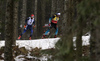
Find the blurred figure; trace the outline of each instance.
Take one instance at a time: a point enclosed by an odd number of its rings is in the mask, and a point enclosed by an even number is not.
[[[50,29],[55,28],[56,31],[55,34],[54,38],[56,38],[58,33],[58,28],[57,23],[61,14],[62,13],[56,13],[56,14],[49,18],[49,27],[47,31],[46,31],[42,37],[42,38],[46,38],[45,37],[48,33],[49,31],[50,33]]]
[[[24,30],[21,34],[22,35],[19,35],[18,39],[20,39],[25,32],[29,29],[30,29],[31,33],[29,39],[30,41],[33,33],[33,27],[35,27],[35,23],[34,14],[32,14],[30,18],[29,16],[25,21]],[[33,25],[33,26],[32,27],[32,25]]]

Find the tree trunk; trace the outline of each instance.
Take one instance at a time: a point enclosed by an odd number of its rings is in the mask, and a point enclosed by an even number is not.
[[[99,20],[94,20],[98,22],[96,26],[96,39],[95,37],[96,41],[96,61],[100,61],[100,20],[98,19]]]
[[[21,20],[22,16],[21,18],[22,11],[22,7],[23,3],[22,5],[23,1],[24,0],[19,0],[19,2],[18,6],[19,4],[18,9],[18,35],[16,36],[18,36],[22,33],[22,29]]]
[[[73,28],[72,29],[73,25],[73,20],[74,22],[73,17],[73,12],[74,14],[73,9],[74,11],[73,6],[73,1],[75,0],[68,0],[67,3],[68,1],[68,5],[65,7],[69,8],[67,10],[67,16],[66,14],[67,18],[66,27],[67,32],[66,30],[67,34],[66,32],[67,36],[66,34],[67,38],[66,37],[67,42],[67,48],[68,46],[67,50],[69,51],[68,56],[66,56],[69,61],[74,61],[74,55],[73,51],[74,53],[73,46],[73,30],[72,32]]]
[[[5,45],[4,56],[4,58],[5,56],[4,61],[13,61],[12,47],[12,45],[14,40],[13,37],[14,39],[13,32],[13,18],[12,20],[13,16],[13,4],[14,0],[7,0],[7,7],[6,14],[6,18],[5,25],[6,23],[5,27],[5,31],[6,29],[5,34],[6,32],[5,37]]]
[[[62,31],[65,26],[66,20],[66,16],[67,18],[66,13],[63,13],[63,11],[65,11],[67,7],[66,6],[66,2],[68,1],[64,0],[57,0],[57,2],[56,6],[57,4],[56,13],[59,12],[61,13],[60,18],[58,22],[58,30],[59,28],[58,37],[60,35],[61,36],[63,32],[64,31]]]
[[[34,11],[35,19],[35,25],[36,27],[34,29],[34,38],[37,38],[37,4],[38,0],[35,0],[35,7]]]
[[[0,7],[1,5],[1,10],[0,14],[1,16],[1,21],[0,19],[2,27],[1,28],[1,39],[4,40],[5,38],[5,16],[6,12],[5,14],[6,10],[6,2],[7,4],[6,0],[2,0],[1,3]]]
[[[1,26],[3,22],[2,17],[2,1],[0,1],[0,13],[1,11],[0,18],[0,40],[2,40],[2,36],[3,36],[2,32],[3,30],[2,31],[3,26]]]
[[[90,34],[91,34],[90,41],[90,61],[96,61],[96,49],[95,51],[96,47],[96,40],[95,42],[96,38],[95,40],[96,36],[96,30],[94,25],[92,24],[94,23],[91,23],[91,27]],[[92,22],[92,21],[91,20],[91,22]]]
[[[17,20],[18,16],[18,2],[20,1],[16,1],[15,0],[14,5],[13,18],[13,23],[14,27],[13,25],[14,29],[13,27],[14,33],[13,34],[14,38],[13,45],[16,45],[16,39],[18,35],[17,28],[18,28],[17,24],[18,26],[18,18]]]
[[[40,29],[41,29],[40,34],[41,37],[43,34],[43,26],[45,23],[45,5],[46,1],[45,3],[46,0],[42,0],[41,3],[41,21],[40,19],[41,24]]]
[[[76,22],[78,23],[77,26],[77,33],[76,46],[76,61],[82,61],[82,33],[83,29],[82,22],[82,20],[83,22],[82,17]]]
[[[38,19],[37,24],[37,33],[38,31],[37,36],[40,37],[42,36],[39,36],[43,33],[41,33],[42,27],[42,19],[41,21],[42,15],[42,9],[41,4],[42,6],[42,0],[38,0],[38,5],[37,12],[38,10],[37,17],[37,21]]]
[[[27,0],[26,2],[27,6],[26,5],[27,10],[26,13],[27,13],[26,17],[28,17],[35,12],[34,11],[35,7],[34,9],[34,3],[33,5],[34,1],[33,3],[34,0],[29,0],[31,1]]]
[[[57,1],[55,0],[50,0],[52,1],[51,5],[52,3],[51,10],[51,16],[55,14],[56,12],[57,5]]]
[[[63,57],[63,61],[67,61],[66,60],[70,61],[74,61],[74,56],[73,43],[73,30],[72,32],[73,28],[72,29],[73,21],[73,0],[68,0],[67,2],[66,9],[67,7],[66,12],[67,10],[66,15],[67,18],[65,22],[66,22],[65,25],[63,32],[63,37],[61,38],[62,40],[62,44],[61,47],[62,45],[61,51],[62,49],[65,54],[62,54],[64,58]]]
[[[66,13],[67,12],[63,13],[60,14],[62,15],[63,14],[63,22],[61,19],[62,23],[61,27],[62,26],[62,28],[61,28],[62,32],[64,32],[63,29],[65,28],[66,24],[67,21],[66,21],[68,17],[67,17]],[[64,9],[63,7],[64,11],[68,11],[67,10],[67,0],[65,0],[63,1],[64,5]]]
[[[23,0],[22,5],[22,9],[21,20],[20,25],[22,25],[22,31],[23,33],[25,23],[26,15],[26,8],[27,0]],[[26,39],[27,35],[26,36],[24,35],[22,36],[24,40]]]

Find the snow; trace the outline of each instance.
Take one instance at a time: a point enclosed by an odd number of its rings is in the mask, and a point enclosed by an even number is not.
[[[31,58],[40,59],[42,61],[47,61],[48,59],[46,58],[50,57],[52,57],[47,55],[40,57],[36,58],[38,57],[29,56],[31,55],[27,56],[26,55],[27,58]],[[25,58],[24,59],[25,55],[20,55],[14,58],[15,60],[16,61],[24,61],[25,59]]]
[[[82,36],[82,46],[90,45],[89,40],[90,42],[90,34],[87,36]],[[75,43],[76,37],[73,37],[74,46],[76,46],[76,41]]]
[[[54,48],[55,44],[60,38],[46,38],[48,39],[43,39],[29,40],[16,40],[16,45],[20,46],[18,47],[21,48],[19,47],[24,47],[29,50],[30,50],[36,47],[43,49],[45,49]],[[0,41],[0,48],[5,45],[4,42],[5,41]]]
[[[4,57],[4,53],[0,56],[3,57]]]
[[[26,57],[29,58],[40,59],[42,61],[47,61],[48,59],[47,60],[48,56],[50,58],[52,57],[48,55],[43,55],[42,57],[38,57],[30,56],[30,52],[28,52],[28,55]],[[15,61],[24,61],[26,59],[24,57],[26,56],[24,55],[19,55],[13,59],[15,59]]]
[[[4,61],[5,60],[0,60],[0,61]]]
[[[5,43],[4,39],[3,41],[0,41],[0,48],[6,44],[3,43]]]
[[[18,47],[21,48],[19,47],[24,47],[29,50],[30,50],[36,47],[43,49],[55,48],[53,47],[55,47],[55,43],[61,38],[48,38],[46,39],[42,39],[28,40],[16,40],[16,45],[20,46]],[[82,36],[82,41],[83,41],[82,45],[84,46],[85,45],[89,45],[90,43],[89,44],[90,39],[90,35],[86,36]],[[5,45],[5,42],[4,41],[0,41],[0,48]],[[76,44],[75,42],[76,38],[77,37],[73,37],[74,47]]]
[[[24,61],[25,60],[24,55],[20,55],[16,57],[15,60],[16,61]],[[23,58],[22,59],[22,57],[23,57]]]
[[[48,38],[46,39],[42,39],[28,40],[16,40],[16,45],[20,46],[18,47],[21,48],[19,47],[24,47],[29,50],[30,50],[36,47],[43,49],[55,48],[53,47],[55,47],[55,43],[61,38]],[[31,58],[40,59],[42,61],[47,61],[48,56],[49,58],[52,56],[46,55],[41,56],[43,57],[37,57],[39,58],[31,56],[30,57],[30,53],[29,51],[27,57],[26,55],[27,58]],[[90,35],[86,36],[82,36],[82,41],[83,41],[82,45],[84,46],[85,45],[89,45],[90,37]],[[25,55],[19,55],[13,59],[15,59],[15,61],[24,61],[25,60],[24,56],[25,57]],[[3,39],[1,42],[0,40],[0,48],[5,45],[5,43]],[[76,37],[73,37],[74,46],[76,46],[75,39],[76,41]],[[4,53],[0,56],[4,57]],[[5,60],[0,60],[0,61],[4,61]]]
[[[29,40],[16,40],[16,45],[18,45],[20,49],[20,47],[25,47],[26,49],[30,50],[36,47],[43,49],[45,49],[54,48],[55,44],[60,38],[49,38],[45,39],[41,39]],[[90,35],[86,36],[82,36],[82,41],[83,41],[82,45],[84,46],[85,45],[89,45],[90,43],[89,44],[90,39]],[[5,42],[4,41],[0,41],[0,48],[6,44],[4,44]],[[76,38],[77,37],[73,37],[74,47],[76,44],[75,42]]]

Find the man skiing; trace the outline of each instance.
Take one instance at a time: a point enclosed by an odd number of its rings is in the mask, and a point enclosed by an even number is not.
[[[25,21],[24,30],[21,34],[22,35],[19,35],[18,39],[20,39],[25,32],[29,29],[30,29],[31,33],[29,39],[30,41],[33,33],[33,27],[34,26],[35,28],[35,23],[34,14],[32,14],[30,18],[29,16]],[[32,23],[33,25],[32,27]]]
[[[56,38],[58,33],[58,28],[57,23],[61,14],[62,13],[57,13],[50,18],[49,19],[49,27],[47,31],[46,31],[42,37],[43,38],[45,38],[46,34],[47,35],[51,28],[55,28],[56,31],[55,34],[54,38]]]

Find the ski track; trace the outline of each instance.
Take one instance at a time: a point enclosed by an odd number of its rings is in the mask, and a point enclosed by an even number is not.
[[[45,49],[54,48],[55,44],[60,38],[49,38],[45,39],[41,39],[29,40],[16,40],[16,45],[20,46],[18,47],[21,48],[19,47],[24,47],[29,50],[30,50],[36,47],[43,49]],[[0,41],[0,48],[6,44],[4,44],[5,42],[4,41]]]
[[[16,45],[20,46],[18,47],[21,48],[19,47],[24,47],[29,50],[30,50],[36,47],[43,49],[55,48],[53,47],[55,47],[55,43],[61,38],[45,38],[47,39],[42,39],[28,40],[16,40]],[[82,43],[83,41],[82,45],[84,46],[85,45],[89,45],[90,43],[89,44],[90,36],[90,35],[86,36],[82,36]],[[3,39],[1,42],[0,40],[0,48],[6,44],[3,43],[5,43]],[[76,41],[76,37],[73,37],[74,46],[76,46],[75,39]]]

